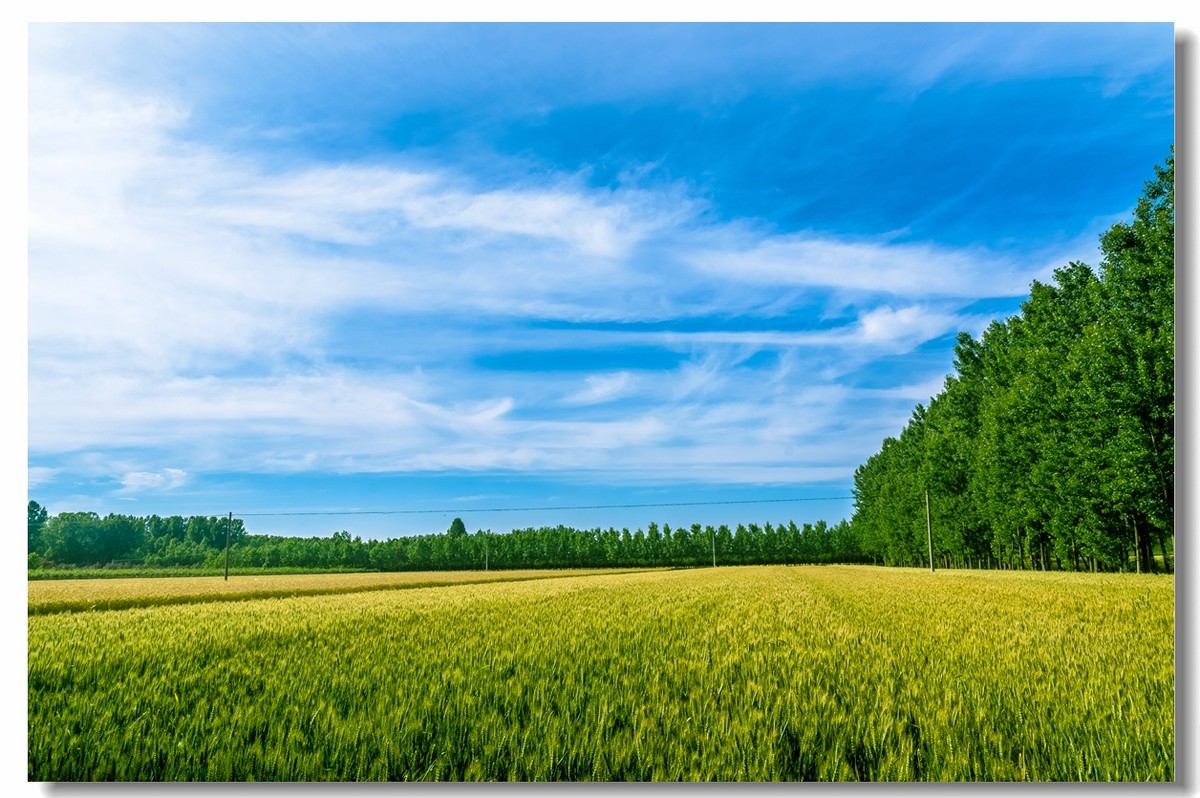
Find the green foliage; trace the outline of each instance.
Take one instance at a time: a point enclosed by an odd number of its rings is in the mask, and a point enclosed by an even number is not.
[[[37,502],[31,500],[28,504],[28,552],[32,555],[41,548],[41,537],[42,531],[48,519],[48,511]]]
[[[153,567],[194,566],[215,563],[215,553],[225,550],[227,529],[235,545],[245,540],[246,534],[242,520],[213,517],[139,517],[112,513],[102,518],[93,512],[68,512],[45,518],[34,540],[35,503],[30,502],[30,552],[39,554],[39,560],[62,566],[95,566],[109,564],[141,564]]]
[[[945,564],[998,564],[1009,568],[1143,570],[1156,568],[1152,546],[1155,542],[1169,571],[1174,529],[1174,201],[1172,156],[1147,185],[1132,222],[1117,224],[1101,238],[1103,258],[1098,274],[1079,262],[1055,271],[1053,284],[1034,283],[1019,315],[992,323],[978,341],[960,332],[955,350],[954,372],[927,411],[919,405],[899,439],[885,439],[881,450],[856,470],[853,525],[864,552],[892,564],[917,564],[925,557],[923,493],[929,490],[934,524],[934,556]]]
[[[99,553],[102,547],[99,539],[102,527],[102,521],[98,515],[92,512],[68,512],[58,514],[48,519],[42,534],[42,540],[47,558],[69,564],[80,564],[99,561]]]
[[[718,528],[650,523],[647,530],[579,529],[563,526],[517,529],[503,535],[481,530],[469,535],[460,519],[445,533],[366,541],[343,530],[327,537],[299,537],[247,534],[242,521],[234,518],[230,565],[235,569],[419,571],[487,569],[678,567],[712,565],[714,546],[718,564],[817,563],[851,563],[867,561],[853,526],[844,521],[831,528],[822,521],[813,526],[740,524],[734,534],[724,525]],[[41,552],[52,566],[41,574],[42,579],[62,570],[115,564],[160,569],[187,567],[214,572],[222,568],[227,518],[214,517],[157,517],[109,516],[103,520],[93,513],[64,513],[51,519],[46,548]]]

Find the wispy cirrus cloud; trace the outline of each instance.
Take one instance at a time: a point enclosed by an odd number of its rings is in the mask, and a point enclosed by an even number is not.
[[[69,125],[87,126],[91,107],[111,134],[69,145],[50,112],[62,102],[36,103],[31,166],[38,189],[32,194],[31,389],[39,399],[30,416],[34,452],[68,452],[113,446],[154,448],[176,438],[198,468],[225,464],[265,470],[566,469],[597,465],[620,471],[634,466],[615,451],[635,447],[643,471],[656,459],[644,450],[666,440],[668,429],[689,429],[688,445],[728,453],[714,442],[731,434],[734,419],[767,424],[763,407],[742,397],[729,370],[761,350],[850,349],[904,351],[952,330],[961,321],[950,306],[876,304],[880,297],[978,296],[1009,289],[1017,278],[976,254],[916,245],[749,233],[744,225],[701,224],[698,201],[680,201],[678,191],[594,191],[558,177],[543,185],[471,192],[450,174],[385,165],[304,168],[271,175],[246,159],[173,141],[172,131],[188,114],[173,104],[143,98],[112,104],[105,93],[61,88],[77,103]],[[840,326],[817,329],[564,333],[549,345],[683,347],[691,353],[676,373],[657,378],[660,399],[639,418],[512,420],[511,413],[542,413],[544,374],[511,381],[517,396],[495,393],[490,376],[459,369],[434,377],[353,371],[323,363],[320,342],[340,317],[363,305],[449,313],[456,325],[472,313],[513,317],[683,318],[717,311],[759,313],[782,288],[850,291],[859,309]],[[627,399],[636,379],[624,370],[588,376],[561,404],[582,410]],[[145,469],[120,477],[124,492],[177,487],[173,470]],[[642,244],[689,252],[660,270],[631,255]],[[104,231],[60,234],[63,209],[103,224]],[[699,398],[723,408],[700,417],[662,421]],[[264,376],[203,374],[231,356],[239,367]],[[720,241],[738,242],[740,249],[699,250]],[[479,334],[466,322],[459,350]],[[452,239],[427,236],[440,230],[454,230]],[[991,269],[990,287],[977,278]]]
[[[202,490],[213,474],[250,485],[281,485],[311,474],[509,474],[607,482],[759,484],[845,479],[946,373],[955,331],[977,332],[1068,259],[1095,255],[1094,232],[1123,210],[1052,176],[1066,138],[1082,149],[1115,136],[1101,124],[1056,130],[1053,99],[1015,120],[1012,99],[1043,71],[1065,84],[1072,102],[1088,102],[1072,75],[1096,73],[1129,103],[1105,48],[1077,56],[1054,43],[1086,40],[1128,44],[1148,113],[1160,113],[1161,56],[1119,31],[919,28],[659,26],[614,29],[513,27],[275,28],[260,42],[260,28],[46,27],[32,31],[29,94],[29,480],[43,491],[92,491],[133,501]],[[945,146],[983,145],[989,167],[948,158]],[[447,71],[443,55],[464,46],[478,57]],[[446,496],[492,495],[492,487],[476,484]],[[968,109],[958,105],[966,84],[980,92]]]
[[[689,259],[698,268],[712,275],[736,275],[736,279],[761,285],[810,287],[912,298],[935,297],[975,298],[980,297],[1017,296],[1027,293],[1031,271],[1029,263],[989,253],[981,248],[957,249],[929,243],[897,243],[883,239],[868,241],[807,234],[765,237],[747,243],[739,249],[697,252]]]
[[[632,383],[631,375],[627,370],[613,374],[601,375],[591,375],[585,378],[586,387],[565,398],[563,402],[569,405],[589,405],[612,401],[625,393]]]

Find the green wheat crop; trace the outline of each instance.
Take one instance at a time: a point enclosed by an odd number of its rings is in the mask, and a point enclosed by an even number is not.
[[[1174,779],[1174,590],[1169,578],[1086,574],[917,571],[863,567],[764,566],[662,572],[29,616],[29,779],[34,780],[964,780],[1170,781]]]

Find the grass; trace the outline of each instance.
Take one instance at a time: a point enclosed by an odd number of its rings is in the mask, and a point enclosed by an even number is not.
[[[937,572],[845,566],[809,567],[756,566],[624,574],[49,615],[29,616],[29,776],[31,780],[603,780],[1172,781],[1174,777],[1174,582],[1164,577],[1016,572]]]

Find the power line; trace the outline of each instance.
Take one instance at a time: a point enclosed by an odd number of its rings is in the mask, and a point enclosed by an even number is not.
[[[778,503],[840,500],[851,499],[853,496],[828,496],[797,498],[684,502],[642,503],[532,507],[464,508],[376,510],[255,512],[237,514],[241,517],[383,515],[420,514],[459,514],[491,512],[546,511],[650,508]]]

